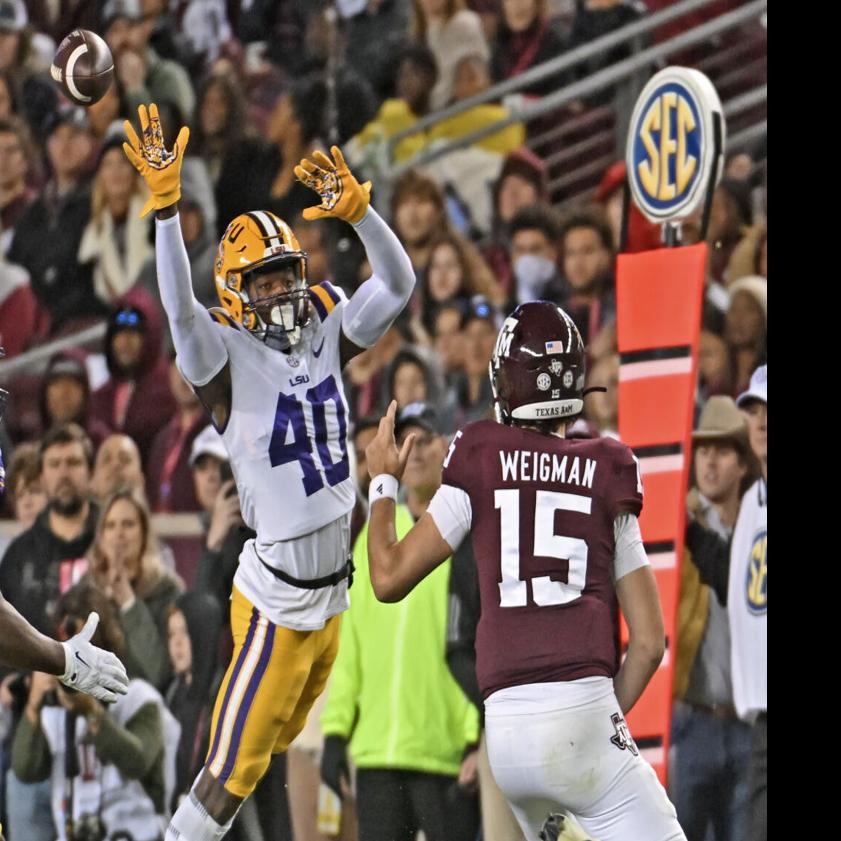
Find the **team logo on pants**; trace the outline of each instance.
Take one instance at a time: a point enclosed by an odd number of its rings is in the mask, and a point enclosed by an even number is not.
[[[615,735],[611,737],[610,741],[620,749],[623,750],[628,749],[633,755],[638,755],[638,750],[631,735],[627,725],[620,713],[615,713],[610,716],[615,729]]]

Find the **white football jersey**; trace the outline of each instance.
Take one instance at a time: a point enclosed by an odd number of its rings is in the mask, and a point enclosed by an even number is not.
[[[233,584],[274,623],[298,630],[318,629],[348,606],[347,579],[336,585],[313,590],[292,586],[277,579],[265,566],[276,568],[298,579],[309,580],[328,576],[342,569],[350,555],[350,516],[356,499],[348,453],[348,408],[341,377],[340,348],[342,313],[348,300],[342,291],[325,282],[309,289],[314,313],[298,344],[288,354],[269,347],[235,323],[218,328],[228,351],[232,386],[231,414],[222,435],[229,454],[245,523],[257,532],[257,539],[246,542]]]
[[[356,499],[347,451],[348,408],[342,385],[339,348],[342,312],[348,300],[342,292],[325,282],[309,290],[316,311],[295,348],[288,354],[269,347],[231,321],[232,328],[219,326],[231,367],[232,396],[231,413],[222,435],[231,460],[245,523],[257,532],[260,543],[288,540],[308,534],[350,512]]]

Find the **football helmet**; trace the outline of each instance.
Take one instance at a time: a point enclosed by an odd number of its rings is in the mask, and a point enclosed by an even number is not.
[[[579,332],[572,319],[563,309],[547,301],[533,301],[519,305],[505,321],[499,333],[489,367],[497,420],[507,425],[520,421],[539,421],[574,418],[583,410],[585,375],[585,349]]]
[[[268,211],[253,211],[239,215],[231,221],[221,239],[214,266],[215,284],[222,307],[229,317],[269,345],[277,349],[287,350],[299,342],[302,328],[308,323],[310,314],[306,277],[306,253],[302,251],[292,229],[276,215]],[[295,281],[293,290],[252,300],[247,292],[248,281],[259,275],[272,272],[291,265],[295,272]],[[269,321],[264,320],[258,311],[270,308]]]

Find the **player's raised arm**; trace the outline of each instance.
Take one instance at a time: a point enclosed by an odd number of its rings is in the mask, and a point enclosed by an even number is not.
[[[56,675],[63,684],[78,690],[86,692],[103,701],[114,702],[118,694],[125,694],[128,686],[128,680],[124,667],[116,656],[92,645],[90,640],[96,629],[99,619],[97,614],[91,614],[82,632],[63,643],[48,638],[33,627],[0,595],[0,663],[10,667],[43,672]]]
[[[321,196],[322,204],[303,210],[304,218],[311,220],[332,217],[339,218],[353,225],[363,244],[373,273],[354,293],[343,313],[342,326],[344,336],[353,347],[343,347],[343,364],[362,349],[370,347],[384,334],[408,302],[414,288],[415,276],[411,261],[395,234],[370,205],[371,182],[360,184],[350,171],[338,147],[332,146],[333,160],[319,151],[313,153],[312,160],[304,159],[295,169],[296,177]]]
[[[142,217],[154,209],[156,213],[156,261],[161,300],[167,315],[181,370],[194,386],[206,385],[220,371],[227,361],[227,352],[209,313],[198,301],[193,294],[189,262],[180,227],[176,204],[181,197],[180,172],[190,130],[183,126],[171,151],[166,150],[157,107],[152,103],[148,109],[143,104],[138,108],[142,137],[138,137],[129,121],[125,121],[124,128],[130,142],[122,144],[126,155],[144,179],[151,195],[141,213]]]
[[[395,501],[397,489],[415,438],[410,434],[399,451],[395,443],[394,422],[397,404],[392,401],[386,414],[382,419],[376,436],[366,449],[366,456],[372,480],[369,487],[370,519],[368,534],[368,551],[370,575],[375,594],[381,602],[395,602],[401,600],[425,577],[452,554],[452,549],[441,535],[431,515],[427,511],[402,540],[397,540],[395,528]]]

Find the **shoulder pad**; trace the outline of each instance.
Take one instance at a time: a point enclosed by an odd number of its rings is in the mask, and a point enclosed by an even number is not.
[[[217,322],[225,326],[235,329],[239,329],[239,325],[237,323],[227,312],[223,307],[211,307],[208,311],[214,319]]]
[[[321,321],[325,321],[330,314],[341,301],[341,293],[326,280],[313,286],[309,287],[308,291],[310,300],[317,312]]]

